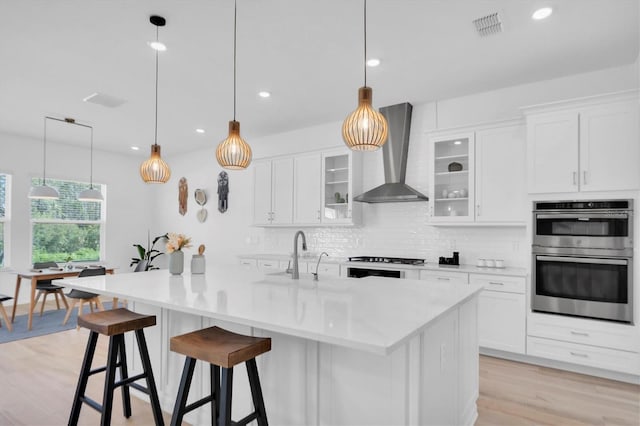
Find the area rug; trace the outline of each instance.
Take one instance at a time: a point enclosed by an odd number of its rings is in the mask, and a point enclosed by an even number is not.
[[[16,316],[13,325],[13,331],[9,332],[3,320],[0,330],[0,344],[18,340],[41,336],[68,330],[75,328],[77,324],[77,315],[78,309],[75,307],[66,325],[62,325],[66,312],[65,308],[58,310],[54,309],[46,310],[40,318],[38,311],[33,314],[32,328],[31,332],[27,330],[28,316],[27,314]],[[111,302],[102,302],[106,310],[111,308]],[[85,313],[91,312],[87,304],[84,308]]]

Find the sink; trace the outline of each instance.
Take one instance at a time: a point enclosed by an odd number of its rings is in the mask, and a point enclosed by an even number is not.
[[[314,287],[318,282],[313,281],[313,275],[309,273],[300,273],[300,278],[296,280],[292,279],[291,274],[283,271],[279,271],[281,272],[276,272],[265,274],[264,279],[256,282],[256,284],[268,284],[286,286],[295,286],[299,287],[310,288]]]

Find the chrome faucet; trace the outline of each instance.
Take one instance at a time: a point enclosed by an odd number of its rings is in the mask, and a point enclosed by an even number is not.
[[[299,279],[298,253],[298,236],[302,235],[302,250],[305,251],[307,250],[306,237],[303,231],[300,230],[295,233],[294,239],[293,264],[292,279]]]
[[[322,252],[319,257],[318,260],[315,273],[313,273],[314,279],[314,281],[318,281],[318,273],[319,265],[323,255],[327,256],[327,257],[329,256],[328,253],[324,252]]]

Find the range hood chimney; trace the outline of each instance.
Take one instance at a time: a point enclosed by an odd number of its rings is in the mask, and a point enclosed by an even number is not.
[[[428,197],[422,194],[405,184],[412,106],[409,102],[380,108],[380,112],[387,120],[389,129],[387,142],[382,146],[385,183],[354,198],[354,201],[369,203],[382,203],[401,202],[428,201]]]

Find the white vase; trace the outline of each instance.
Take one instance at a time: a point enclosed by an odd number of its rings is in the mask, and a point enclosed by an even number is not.
[[[169,270],[170,274],[175,275],[179,275],[183,273],[184,267],[184,254],[180,249],[169,254]]]

